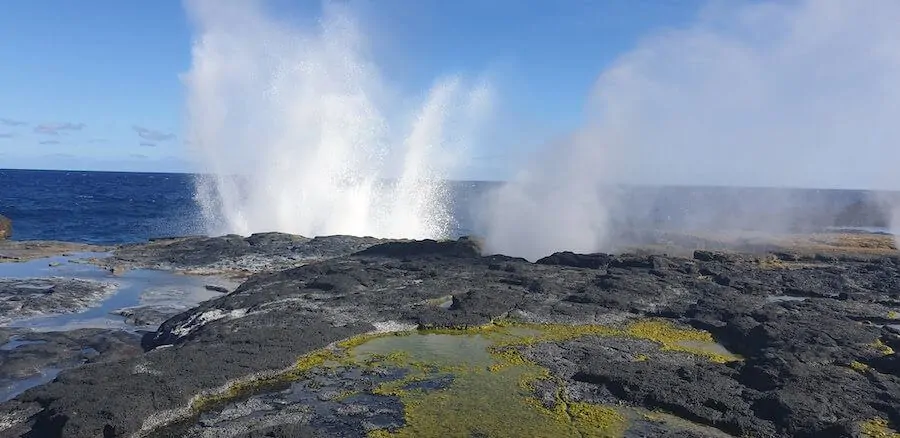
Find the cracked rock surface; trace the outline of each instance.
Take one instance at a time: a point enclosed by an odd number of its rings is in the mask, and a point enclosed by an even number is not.
[[[296,257],[287,270],[270,263],[232,292],[170,318],[141,340],[146,354],[64,371],[54,382],[32,389],[0,407],[0,434],[7,436],[54,437],[133,436],[190,416],[191,398],[255,374],[287,369],[301,356],[345,338],[386,327],[473,327],[504,317],[534,323],[595,324],[614,325],[641,318],[660,318],[706,331],[742,361],[717,363],[683,353],[659,350],[638,358],[649,349],[645,340],[593,337],[537,343],[519,348],[524,357],[547,368],[572,401],[613,403],[666,412],[716,432],[676,433],[662,426],[643,424],[641,433],[662,436],[860,436],[859,423],[879,418],[896,428],[900,421],[900,336],[894,327],[900,306],[900,265],[896,256],[838,257],[745,255],[699,251],[688,257],[558,253],[534,263],[503,256],[481,256],[473,240],[394,242],[338,237],[329,244],[269,234],[256,243],[232,236],[161,242],[116,253],[137,263],[203,268],[220,262],[235,269],[248,261]],[[334,403],[333,410],[317,413],[312,402],[277,405],[271,396],[235,402],[222,413],[202,415],[180,430],[192,437],[228,425],[226,436],[332,436],[334,422],[357,417],[345,436],[361,436],[363,422],[397,421],[397,406],[384,400],[381,412],[363,398],[346,403],[327,399],[316,403]],[[359,252],[296,266],[301,254],[332,254],[358,248]],[[354,376],[330,377],[326,385],[353,385]],[[328,419],[327,412],[354,412],[358,414]],[[249,417],[235,414],[249,410],[269,414]],[[311,395],[294,387],[295,399]],[[191,252],[197,244],[209,250]]]

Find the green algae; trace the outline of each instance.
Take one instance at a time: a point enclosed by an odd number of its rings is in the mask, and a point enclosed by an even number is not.
[[[623,435],[627,429],[628,421],[625,415],[619,410],[611,407],[596,405],[585,403],[569,403],[567,406],[568,410],[568,414],[579,433],[580,437],[591,438],[619,437]]]
[[[894,354],[894,350],[889,346],[885,344],[880,339],[877,339],[872,343],[872,347],[879,353],[885,356],[892,355]]]
[[[715,363],[725,363],[740,360],[738,356],[732,354],[716,342],[709,332],[688,328],[679,327],[669,321],[657,319],[650,319],[634,322],[625,327],[625,334],[633,338],[650,340],[661,345],[661,349],[665,351],[679,351],[704,357]]]
[[[670,321],[662,319],[645,319],[635,321],[621,328],[590,324],[580,325],[520,323],[511,321],[499,321],[479,327],[432,329],[419,330],[422,334],[479,335],[500,337],[494,342],[495,347],[512,346],[525,346],[548,342],[560,342],[587,336],[614,337],[624,337],[647,340],[658,343],[663,351],[678,351],[704,357],[716,363],[725,363],[740,360],[740,357],[729,352],[717,343],[709,332],[686,327],[680,327]]]
[[[476,436],[505,437],[538,436],[577,436],[574,426],[558,420],[553,412],[530,402],[531,393],[519,383],[544,376],[544,369],[534,365],[505,367],[497,372],[479,368],[454,373],[454,380],[450,386],[444,389],[431,391],[398,389],[398,384],[383,385],[376,389],[376,393],[385,393],[399,396],[404,405],[406,425],[387,436],[402,437]]]
[[[871,370],[870,366],[864,363],[857,361],[852,361],[849,366],[852,369],[860,373],[864,374]]]
[[[569,340],[586,336],[642,338],[658,343],[662,350],[691,353],[719,363],[738,359],[716,344],[709,333],[689,328],[682,328],[664,320],[645,320],[630,324],[620,329],[596,325],[526,324],[503,321],[479,327],[422,330],[413,336],[376,339],[356,347],[349,353],[358,359],[381,357],[400,351],[409,363],[392,362],[396,366],[417,370],[404,379],[379,385],[373,393],[400,397],[405,409],[405,426],[394,431],[377,430],[370,433],[372,437],[471,436],[509,437],[526,436],[582,437],[617,437],[623,435],[630,421],[620,408],[582,403],[568,402],[558,393],[551,406],[545,406],[534,399],[534,382],[551,378],[548,370],[526,359],[517,349],[545,342]],[[422,364],[430,364],[433,370],[452,372],[453,380],[447,388],[427,391],[409,388],[411,382],[428,380],[428,368]]]
[[[440,363],[445,367],[453,367],[464,366],[469,367],[480,366],[485,367],[491,365],[493,358],[486,349],[492,343],[487,337],[479,335],[465,336],[458,336],[443,334],[414,334],[406,336],[396,336],[375,338],[350,350],[350,354],[354,361],[363,361],[382,356],[388,357],[392,355],[398,360],[388,362]],[[400,357],[396,357],[396,353],[402,353]]]
[[[565,401],[558,390],[554,401],[541,403],[534,397],[536,381],[553,379],[548,370],[526,359],[519,350],[542,343],[567,341],[587,336],[641,339],[657,343],[660,350],[691,354],[720,364],[740,359],[717,344],[709,333],[658,319],[644,319],[619,327],[594,325],[534,324],[500,320],[482,326],[461,328],[433,328],[394,333],[373,333],[356,336],[303,356],[288,370],[278,374],[236,383],[216,394],[197,397],[190,408],[195,414],[236,399],[302,379],[313,369],[345,366],[402,368],[409,372],[404,378],[380,384],[370,391],[375,394],[399,397],[404,406],[405,426],[395,430],[376,430],[369,432],[372,437],[442,436],[488,436],[621,437],[633,416],[626,415],[623,408]],[[444,378],[449,383],[436,389],[417,384]],[[650,360],[649,352],[640,352],[633,360]]]
[[[511,437],[532,436],[577,437],[587,436],[606,437],[620,436],[627,426],[624,416],[613,408],[581,403],[568,404],[558,398],[553,409],[544,407],[534,399],[531,383],[537,380],[550,378],[547,369],[527,361],[513,350],[493,350],[495,340],[508,340],[505,333],[497,333],[493,336],[477,335],[419,334],[403,338],[384,338],[360,346],[350,353],[359,357],[399,350],[406,352],[415,365],[408,368],[414,371],[404,379],[381,384],[372,391],[376,394],[398,396],[404,404],[406,425],[395,431],[373,431],[370,437],[468,437],[472,436]],[[434,390],[409,389],[410,383],[422,381],[443,375],[447,369],[452,370],[452,383],[445,388]],[[417,368],[422,362],[434,364],[433,368]]]

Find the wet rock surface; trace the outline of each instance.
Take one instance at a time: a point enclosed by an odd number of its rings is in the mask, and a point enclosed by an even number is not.
[[[109,250],[111,248],[85,244],[63,242],[47,241],[16,241],[0,239],[0,263],[11,262],[23,262],[36,259],[75,253],[102,252]]]
[[[119,360],[139,355],[144,352],[140,347],[140,335],[120,330],[82,329],[63,332],[35,332],[18,329],[0,329],[0,394],[0,398],[6,399],[7,394],[23,383],[29,384],[28,380],[33,380],[52,372],[85,364]]]
[[[192,276],[171,275],[165,272],[166,278],[166,283],[147,284],[142,288],[139,299],[136,305],[116,309],[110,313],[123,317],[127,325],[143,329],[154,330],[164,321],[189,309],[204,301],[220,296],[230,288],[235,288],[237,283],[230,280],[222,279],[216,284],[226,284],[212,289],[208,285],[200,286],[206,281],[217,280],[206,276],[199,279]]]
[[[145,305],[118,309],[111,313],[123,317],[126,324],[137,327],[156,327],[169,318],[185,311],[184,306],[166,305]]]
[[[258,374],[288,369],[303,355],[363,332],[418,327],[475,327],[503,317],[531,323],[598,324],[613,326],[646,318],[659,318],[706,331],[743,360],[719,364],[681,352],[652,348],[652,341],[590,336],[517,347],[524,357],[548,369],[553,379],[534,388],[538,399],[558,388],[572,401],[623,405],[666,412],[685,421],[711,429],[677,433],[665,423],[636,423],[626,435],[646,433],[676,436],[859,436],[861,423],[879,418],[895,428],[900,424],[899,336],[892,327],[900,314],[900,268],[896,255],[866,253],[865,257],[804,254],[741,254],[698,251],[686,258],[657,255],[598,255],[556,254],[535,263],[503,256],[479,256],[477,243],[467,239],[451,242],[383,242],[345,237],[306,240],[281,234],[254,238],[188,238],[120,250],[115,257],[137,265],[175,268],[261,271],[232,292],[170,318],[142,339],[145,355],[66,370],[55,381],[32,389],[0,407],[0,427],[4,436],[130,436],[176,425],[185,436],[334,436],[336,424],[350,436],[361,436],[367,421],[397,421],[397,405],[383,398],[361,398],[347,404],[308,387],[318,377],[297,381],[281,393],[272,391],[228,402],[223,409],[199,412],[189,407],[197,394],[222,392],[228,383]],[[363,386],[369,376],[348,374],[326,377],[320,388]],[[362,252],[325,260],[320,259],[355,248]],[[776,300],[772,297],[801,297],[805,300]],[[291,268],[277,270],[282,262]]]
[[[365,437],[369,430],[401,427],[403,423],[403,406],[396,396],[370,394],[369,390],[379,383],[393,381],[403,378],[406,373],[400,369],[388,369],[370,370],[354,367],[312,371],[306,380],[294,383],[282,390],[254,396],[219,410],[202,414],[195,421],[187,422],[156,432],[155,436],[213,437],[226,436],[292,436]],[[248,427],[248,418],[253,418],[252,425]]]
[[[5,324],[15,319],[56,314],[74,313],[95,305],[114,292],[115,284],[106,282],[78,279],[60,278],[32,278],[24,279],[0,278],[0,324]]]
[[[99,261],[103,265],[118,269],[135,267],[178,271],[199,274],[229,274],[240,276],[289,268],[302,264],[350,254],[385,241],[380,239],[345,236],[330,236],[311,238],[281,233],[260,233],[246,237],[231,235],[219,237],[184,237],[156,239],[147,244],[124,245],[115,250],[112,258]]]

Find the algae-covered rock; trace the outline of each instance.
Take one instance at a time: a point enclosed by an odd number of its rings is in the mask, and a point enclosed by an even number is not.
[[[12,236],[12,221],[8,218],[0,214],[0,240],[6,239]]]

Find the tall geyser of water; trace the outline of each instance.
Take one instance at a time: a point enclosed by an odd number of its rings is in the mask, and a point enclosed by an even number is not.
[[[414,114],[398,117],[395,102],[402,101],[381,77],[357,23],[345,5],[325,4],[322,20],[307,29],[272,18],[260,1],[223,2],[208,0],[188,0],[186,5],[196,25],[191,68],[183,77],[187,90],[188,142],[202,174],[196,181],[196,193],[210,233],[249,233],[267,231],[280,231],[306,235],[352,234],[382,237],[439,238],[447,235],[451,223],[445,181],[456,167],[465,164],[467,139],[490,106],[489,91],[485,84],[466,85],[458,76],[438,79]]]

